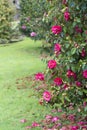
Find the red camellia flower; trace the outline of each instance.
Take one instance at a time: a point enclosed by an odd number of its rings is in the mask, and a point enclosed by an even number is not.
[[[76,75],[72,70],[68,70],[67,73],[68,78],[74,77],[72,78],[76,79]]]
[[[60,34],[62,30],[62,27],[59,25],[56,25],[52,26],[51,30],[53,34]]]
[[[53,69],[57,66],[57,62],[54,60],[49,60],[48,63],[48,67],[49,69]]]
[[[81,86],[81,82],[77,81],[76,82],[76,86],[80,87]]]
[[[84,70],[83,73],[83,77],[87,79],[87,70]]]
[[[49,91],[45,91],[43,94],[43,99],[48,102],[51,100],[51,95]]]
[[[44,80],[44,74],[42,73],[38,73],[36,74],[35,75],[35,79],[38,80]]]
[[[64,84],[63,87],[64,90],[68,90],[69,89],[69,85],[68,84]]]
[[[61,85],[62,85],[63,82],[61,78],[60,77],[56,77],[54,80],[54,84],[58,86]]]
[[[75,30],[77,33],[82,33],[82,29],[77,26],[76,25]]]
[[[68,12],[64,12],[64,17],[66,21],[69,21],[70,17],[70,13]]]
[[[55,54],[58,54],[56,55],[60,54],[61,50],[61,45],[58,43],[57,42],[54,46],[54,50]]]
[[[85,57],[86,56],[86,52],[84,48],[83,47],[81,54],[82,57]]]

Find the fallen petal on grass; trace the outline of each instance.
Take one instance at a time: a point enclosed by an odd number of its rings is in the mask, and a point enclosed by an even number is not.
[[[25,119],[21,119],[20,122],[23,123],[27,122],[27,120]]]

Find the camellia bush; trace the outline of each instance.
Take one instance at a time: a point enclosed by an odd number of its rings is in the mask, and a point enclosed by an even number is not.
[[[56,108],[61,108],[66,109],[72,106],[73,107],[78,107],[83,114],[84,112],[84,116],[86,116],[87,106],[87,0],[78,0],[74,1],[70,0],[61,0],[63,1],[58,0],[50,1],[52,0],[49,1],[51,5],[48,12],[47,16],[45,20],[47,21],[47,20],[51,19],[51,27],[48,36],[46,37],[46,41],[50,43],[52,50],[53,55],[48,57],[47,60],[47,69],[45,73],[38,73],[35,75],[35,79],[41,81],[42,81],[42,85],[40,81],[40,86],[38,81],[37,83],[37,87],[39,98],[41,98],[40,101],[41,105],[43,103],[50,104]]]
[[[77,107],[77,106],[81,107],[82,104],[86,104],[87,100],[87,23],[87,1],[78,0],[74,1],[70,0],[61,0],[63,1],[58,0],[50,1],[52,0],[40,1],[27,1],[21,0],[21,28],[22,30],[33,38],[35,38],[39,36],[45,40],[47,41],[45,42],[50,44],[51,54],[52,55],[47,58],[47,69],[45,72],[45,74],[39,73],[36,74],[35,77],[36,80],[42,80],[46,83],[43,83],[42,88],[40,85],[40,90],[38,93],[39,97],[41,97],[41,103],[42,101],[57,107],[62,107],[65,109],[71,105],[69,104],[73,104],[73,106]],[[37,86],[39,86],[39,82],[37,82]],[[85,107],[85,112],[87,108],[87,107]],[[37,6],[37,2],[39,3]]]
[[[87,0],[74,0],[76,1],[70,0],[45,0],[47,1],[44,1],[48,3],[48,7],[46,11],[45,10],[41,18],[40,16],[40,21],[42,26],[35,26],[40,24],[32,24],[36,22],[37,21],[30,22],[30,26],[29,26],[32,31],[30,31],[31,37],[36,37],[38,33],[41,37],[43,33],[43,39],[47,42],[45,43],[50,44],[50,52],[46,59],[47,67],[44,73],[40,72],[36,73],[35,76],[36,84],[34,89],[38,91],[37,95],[39,99],[39,103],[42,105],[48,105],[56,109],[57,112],[56,115],[61,113],[60,112],[62,111],[66,113],[59,117],[58,116],[50,115],[46,116],[45,123],[45,127],[47,124],[47,128],[42,128],[45,130],[49,127],[49,128],[56,129],[61,128],[58,130],[76,130],[80,129],[85,130],[87,129],[87,114],[86,116],[87,110]],[[57,126],[60,119],[62,124],[66,122],[66,124],[68,124],[70,120],[71,124],[72,125],[63,127],[61,125]],[[56,128],[50,126],[54,121],[55,123]],[[27,30],[27,26],[23,24],[24,31],[25,30]],[[32,13],[34,11],[31,11],[31,17],[34,16]],[[38,13],[36,18],[38,18],[39,14]],[[37,124],[36,122],[36,126],[40,126]]]
[[[5,40],[9,40],[10,38],[11,24],[12,16],[13,12],[11,6],[10,8],[10,4],[8,0],[0,0],[0,42],[4,43],[2,42]]]

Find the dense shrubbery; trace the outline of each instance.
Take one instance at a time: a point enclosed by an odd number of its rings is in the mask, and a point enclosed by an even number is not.
[[[35,79],[39,81],[37,81],[36,90],[38,91],[38,95],[40,99],[40,104],[50,104],[56,108],[61,108],[66,111],[69,112],[75,108],[76,114],[78,115],[79,111],[82,118],[84,120],[86,120],[87,102],[87,0],[75,0],[77,1],[69,0],[57,0],[47,0],[49,1],[44,1],[48,3],[46,11],[45,9],[42,16],[38,16],[38,13],[31,14],[34,12],[32,10],[31,12],[30,20],[32,17],[32,19],[28,26],[25,25],[26,31],[29,26],[30,32],[34,31],[33,32],[31,36],[34,37],[38,36],[46,40],[46,42],[50,44],[51,53],[52,55],[47,58],[47,69],[44,74],[42,73],[38,73],[35,75]],[[38,18],[40,17],[41,26],[39,26],[39,22],[37,21],[38,22],[34,21],[37,20],[34,18]],[[77,128],[73,130],[77,130],[79,128]],[[36,11],[37,12],[38,12],[38,7]]]
[[[51,18],[51,23],[52,27],[51,27],[47,37],[46,36],[47,43],[48,41],[51,45],[53,49],[52,50],[53,54],[50,58],[52,59],[48,59],[48,63],[46,73],[46,79],[45,77],[47,83],[45,87],[40,91],[43,99],[44,100],[49,103],[54,104],[54,106],[59,107],[59,106],[64,107],[70,106],[70,102],[71,103],[75,106],[84,104],[84,102],[87,102],[87,53],[87,27],[86,23],[87,17],[87,1],[78,0],[74,2],[72,0],[68,1],[67,0],[59,1],[55,0],[55,1],[49,3],[51,4],[45,20],[47,21]],[[43,77],[43,73],[42,76],[38,74],[38,80],[42,80],[39,78]],[[44,97],[48,96],[47,97],[47,98]]]
[[[0,40],[3,44],[4,43],[4,39],[7,40],[11,39],[10,38],[11,25],[12,13],[12,8],[11,8],[8,0],[0,0]]]
[[[47,0],[25,0],[27,1],[21,0],[21,17],[20,28],[22,32],[28,36],[34,37],[33,38],[34,39],[41,39],[45,38],[46,34],[46,32],[45,34],[46,30],[50,30],[50,22],[47,23],[45,22],[43,17],[46,16],[46,12],[48,12],[49,6],[50,6]],[[32,35],[32,32],[34,32],[37,34],[34,36]]]
[[[47,1],[26,1],[21,0],[21,4],[22,18],[21,22],[22,28],[26,33],[30,34],[31,37],[41,36],[41,38],[43,33],[43,38],[51,45],[53,56],[52,54],[51,59],[48,59],[48,67],[46,73],[47,88],[45,88],[46,92],[43,92],[43,100],[45,100],[49,103],[53,104],[57,106],[61,106],[65,107],[70,105],[71,102],[75,106],[82,104],[87,101],[87,97],[86,99],[87,93],[87,42],[87,27],[86,23],[87,19],[87,1],[77,0],[75,2],[71,0],[70,1],[66,0],[60,1],[61,0]],[[44,95],[48,97],[50,98],[46,100],[44,96]],[[43,77],[43,75],[39,74],[36,76]],[[38,21],[39,19],[41,23],[41,27]],[[43,6],[40,5],[44,2]],[[37,2],[39,2],[38,6]]]

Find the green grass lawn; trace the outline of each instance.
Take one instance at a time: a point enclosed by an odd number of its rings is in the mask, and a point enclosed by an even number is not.
[[[40,59],[40,52],[41,44],[38,40],[38,42],[35,42],[31,40],[26,38],[25,40],[21,42],[4,45],[0,45],[0,130],[24,130],[26,125],[31,125],[32,121],[36,121],[43,117],[46,112],[47,108],[43,107],[38,104],[38,101],[35,96],[31,96],[29,95],[33,95],[34,92],[28,87],[25,89],[17,89],[16,80],[33,74],[39,71],[40,72],[44,70],[46,66]],[[22,124],[21,122],[20,124],[20,120],[25,118],[29,121],[27,122]],[[26,85],[29,86],[29,85],[30,84]],[[34,129],[36,130],[36,128]]]

